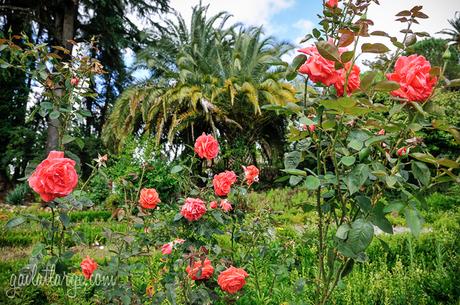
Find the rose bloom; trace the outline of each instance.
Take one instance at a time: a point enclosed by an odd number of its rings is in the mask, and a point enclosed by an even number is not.
[[[338,5],[338,0],[329,0],[326,2],[326,6],[327,6],[331,8],[337,7]]]
[[[232,184],[236,182],[237,178],[236,174],[232,171],[226,171],[224,172],[214,176],[213,180],[213,184],[216,195],[221,196],[226,196],[230,191]]]
[[[230,202],[229,203],[227,199],[223,199],[225,200],[221,200],[220,207],[220,208],[226,212],[230,212],[228,211],[232,210],[232,206]]]
[[[174,243],[170,242],[165,244],[161,247],[161,251],[163,255],[168,255],[172,253],[173,245],[173,244]]]
[[[201,199],[195,198],[186,198],[185,202],[181,209],[180,213],[188,220],[191,221],[195,221],[199,219],[204,215],[206,211],[206,207],[204,203]]]
[[[240,268],[236,268],[232,266],[226,270],[220,273],[218,277],[218,284],[221,288],[223,290],[231,294],[233,294],[242,289],[246,283],[245,278],[249,276],[244,269]]]
[[[175,244],[182,244],[186,241],[183,239],[176,239],[172,242]]]
[[[350,72],[348,77],[347,88],[347,95],[349,95],[359,88],[360,86],[360,69],[357,65],[353,65]],[[351,64],[347,63],[346,65],[345,63],[345,69],[340,69],[338,72],[340,76],[340,77],[337,82],[334,83],[334,87],[336,88],[337,94],[339,96],[343,96],[344,94],[344,88],[347,74],[350,69]]]
[[[152,188],[143,188],[140,193],[140,195],[139,202],[142,208],[147,209],[155,209],[158,203],[162,202],[161,201],[158,194],[156,190]]]
[[[80,265],[82,269],[82,272],[84,276],[86,279],[90,279],[91,278],[94,271],[98,268],[98,264],[88,256],[86,256],[86,258],[82,261]]]
[[[256,166],[252,165],[246,166],[248,167],[243,166],[244,173],[245,175],[245,179],[247,183],[249,186],[252,185],[253,182],[258,182],[259,178],[259,170]]]
[[[217,207],[218,206],[216,201],[212,201],[211,203],[210,201],[210,208],[212,209],[216,209]]]
[[[192,267],[188,266],[186,267],[186,271],[191,279],[194,280],[201,280],[208,279],[213,275],[214,269],[211,264],[211,262],[207,257],[202,264],[202,260],[196,261],[195,260]],[[199,271],[200,272],[202,273],[198,276]]]
[[[39,164],[28,180],[30,186],[35,192],[39,194],[42,199],[47,202],[54,200],[56,198],[64,197],[71,193],[78,183],[78,176],[75,169],[75,161],[64,157],[64,152],[60,151],[51,151],[46,159]]]
[[[404,156],[406,156],[408,153],[408,148],[406,147],[402,147],[397,150],[397,155],[401,157]]]
[[[316,83],[321,83],[327,86],[329,86],[335,83],[340,79],[340,75],[336,71],[334,62],[326,59],[321,56],[318,51],[315,45],[314,45],[297,51],[308,55],[307,61],[299,68],[298,72],[303,74],[307,74],[312,81]]]
[[[397,82],[401,87],[397,90],[391,92],[392,95],[398,97],[406,99],[410,101],[418,102],[422,102],[426,100],[431,96],[433,89],[437,82],[437,78],[430,75],[431,67],[430,62],[425,59],[426,58],[415,54],[407,57],[405,56],[400,56],[396,62],[394,73],[387,74],[388,80]]]
[[[70,82],[71,85],[75,87],[78,86],[79,82],[80,81],[78,77],[73,77]]]
[[[215,158],[218,154],[219,150],[219,145],[216,139],[211,135],[206,135],[204,132],[202,135],[197,138],[194,146],[194,150],[198,155],[201,158],[205,158],[209,160],[211,160]]]

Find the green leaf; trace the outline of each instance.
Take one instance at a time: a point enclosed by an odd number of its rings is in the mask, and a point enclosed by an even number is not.
[[[220,211],[216,210],[213,210],[215,211],[211,211],[213,212],[211,213],[214,218],[218,223],[223,224],[224,224],[224,222]]]
[[[372,222],[384,232],[391,234],[393,234],[393,228],[391,224],[387,218],[385,217],[384,210],[384,205],[380,202],[374,207],[373,212]]]
[[[379,53],[377,54],[389,52],[390,50],[388,47],[381,43],[364,43],[361,47],[362,52],[365,53]]]
[[[183,215],[180,213],[178,213],[174,216],[173,221],[176,222],[183,218]]]
[[[55,120],[53,119],[58,119],[60,115],[60,112],[56,110],[52,111],[49,115],[50,119]]]
[[[339,62],[341,61],[339,51],[336,46],[325,41],[320,41],[316,43],[317,49],[321,56],[327,59],[332,61]]]
[[[357,159],[353,156],[345,156],[341,158],[340,162],[346,166],[348,166],[348,167],[354,164],[356,160]]]
[[[357,254],[363,251],[368,247],[372,240],[374,233],[374,229],[372,225],[369,221],[362,219],[357,219],[351,224],[351,228],[348,233],[347,243],[356,255]]]
[[[351,228],[349,224],[345,223],[338,227],[336,234],[336,237],[340,239],[345,240],[347,239],[348,233]]]
[[[69,143],[75,140],[76,138],[67,134],[63,136],[62,143],[64,145]]]
[[[353,259],[349,259],[346,263],[340,276],[342,278],[346,277],[349,273],[350,274],[353,269],[354,264],[354,260]]]
[[[292,175],[289,179],[289,183],[291,186],[295,186],[299,184],[303,179],[303,177],[299,176]]]
[[[404,210],[406,221],[413,235],[417,237],[419,236],[422,228],[423,222],[422,218],[419,216],[418,211],[414,208],[410,206],[407,206]]]
[[[375,91],[388,92],[394,91],[400,88],[400,87],[399,83],[392,81],[386,80],[385,80],[378,82],[374,87],[374,89]]]
[[[41,102],[40,105],[40,107],[46,110],[52,110],[53,108],[53,104],[50,102]]]
[[[405,205],[401,202],[394,202],[384,207],[383,212],[383,213],[387,214],[385,213],[395,212],[399,212],[403,209]]]
[[[302,156],[301,152],[297,151],[291,151],[293,152],[286,153],[284,157],[284,165],[285,169],[295,169],[300,163],[301,162]]]
[[[308,190],[317,190],[320,186],[321,184],[320,179],[314,176],[309,176],[306,178],[305,185]]]
[[[362,78],[360,84],[360,86],[363,91],[367,91],[369,89],[375,78],[378,73],[375,71],[369,71],[371,72],[366,72]]]
[[[11,229],[24,223],[27,220],[24,217],[20,216],[13,218],[8,221],[5,226],[7,230],[8,229]]]
[[[291,175],[302,176],[307,176],[307,172],[302,170],[296,169],[283,169],[282,171],[287,173]]]
[[[285,76],[288,81],[292,81],[297,76],[297,72],[298,70],[307,59],[307,57],[303,54],[298,54],[293,60],[291,64],[286,71],[286,75]]]
[[[352,139],[348,144],[348,148],[349,147],[357,151],[361,150],[363,146],[363,142],[356,139]]]
[[[45,245],[41,243],[37,243],[34,247],[31,253],[31,256],[34,257],[35,257],[42,253],[42,252],[45,248]]]
[[[413,174],[415,178],[419,180],[423,185],[428,186],[430,182],[431,178],[431,174],[429,169],[427,165],[424,163],[416,161],[413,161],[411,165],[412,171]]]
[[[393,176],[386,176],[385,179],[385,181],[388,187],[390,188],[394,188],[395,184],[396,186],[397,181],[397,177]]]
[[[172,167],[170,171],[171,174],[175,174],[180,172],[184,169],[183,168],[181,165],[177,165],[173,167]]]
[[[61,212],[59,215],[60,220],[64,226],[64,227],[68,227],[70,224],[70,219],[66,212]]]
[[[368,197],[364,196],[356,196],[355,199],[362,211],[366,213],[370,211],[371,211],[372,207],[371,201]]]

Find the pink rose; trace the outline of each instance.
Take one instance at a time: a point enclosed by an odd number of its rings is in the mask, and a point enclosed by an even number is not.
[[[71,193],[78,183],[78,176],[75,169],[75,161],[64,157],[64,152],[58,151],[51,151],[46,159],[41,162],[29,178],[29,185],[35,192],[39,194],[42,199],[47,202],[54,200],[56,198],[64,197]]]
[[[307,74],[312,81],[316,83],[321,83],[327,86],[329,86],[337,82],[340,78],[340,76],[337,72],[335,68],[335,63],[322,57],[319,53],[315,45],[314,45],[297,51],[308,55],[307,61],[299,68],[298,72],[303,74]]]
[[[218,206],[216,201],[212,201],[211,203],[210,201],[210,208],[212,209],[216,209],[217,207]]]
[[[186,241],[183,239],[176,239],[172,242],[176,245],[177,244],[182,244]]]
[[[151,189],[147,188],[143,188],[140,193],[140,197],[139,202],[142,208],[147,209],[155,209],[158,203],[162,202],[161,201],[158,194],[156,190],[152,188]]]
[[[400,87],[398,90],[391,92],[392,95],[415,102],[424,102],[430,97],[437,82],[437,78],[430,75],[431,67],[430,62],[425,59],[425,57],[414,54],[408,57],[404,56],[399,57],[397,61],[396,61],[394,73],[387,74],[387,79],[399,83]]]
[[[98,264],[88,256],[86,256],[86,258],[82,261],[80,265],[82,269],[82,272],[84,276],[86,279],[90,279],[91,278],[94,271],[98,268]]]
[[[402,147],[397,150],[397,155],[400,157],[406,156],[408,153],[408,148],[406,147]]]
[[[381,129],[381,130],[377,132],[377,136],[378,135],[382,136],[385,135],[386,131],[385,133],[385,129]]]
[[[326,6],[331,7],[329,8],[334,8],[338,6],[338,0],[329,0],[326,2]]]
[[[347,88],[347,95],[349,95],[359,88],[360,86],[360,68],[355,65],[354,64],[348,77]],[[345,69],[340,69],[338,72],[340,76],[340,77],[334,84],[335,89],[336,87],[337,95],[339,96],[343,96],[344,94],[344,88],[347,74],[350,69],[351,64],[347,63],[346,65],[345,63]]]
[[[232,206],[230,202],[229,203],[227,199],[223,199],[225,200],[221,200],[220,207],[223,211],[228,212],[231,210],[232,210]]]
[[[170,242],[165,244],[161,247],[161,251],[163,255],[168,255],[172,253],[173,245],[173,244],[174,243]]]
[[[211,135],[206,135],[204,132],[202,135],[197,138],[194,146],[194,150],[198,155],[201,158],[205,158],[209,160],[211,160],[215,158],[218,154],[219,150],[219,145],[216,139]]]
[[[259,180],[259,170],[256,166],[252,165],[246,166],[248,167],[243,166],[244,173],[245,175],[245,179],[247,183],[249,186],[252,185],[253,182],[258,182]]]
[[[206,211],[206,207],[204,203],[201,199],[195,198],[186,198],[185,202],[181,209],[180,213],[188,220],[191,221],[195,221],[199,219],[204,215]]]
[[[226,270],[220,273],[218,277],[218,284],[221,288],[223,290],[231,294],[233,294],[241,290],[246,283],[245,278],[249,276],[244,269],[240,268],[236,268],[232,266]]]
[[[236,174],[232,171],[226,171],[224,172],[214,176],[213,180],[213,184],[216,195],[221,196],[226,196],[230,191],[232,185],[236,182],[237,178]]]
[[[78,77],[73,77],[70,82],[71,85],[75,87],[78,86],[79,82],[80,81]]]
[[[206,257],[204,261],[203,264],[201,260],[193,262],[193,266],[188,266],[186,267],[186,271],[191,279],[194,280],[201,280],[208,279],[213,275],[214,269],[211,264],[211,261],[207,258]],[[197,274],[201,272],[202,273],[198,276],[199,275]]]

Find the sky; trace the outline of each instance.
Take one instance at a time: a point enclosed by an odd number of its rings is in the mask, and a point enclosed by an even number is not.
[[[211,15],[221,11],[226,11],[233,15],[233,20],[244,23],[248,25],[263,26],[267,34],[275,36],[278,40],[286,40],[297,43],[317,25],[318,21],[317,14],[321,12],[322,6],[322,0],[202,0],[202,4],[209,4],[209,11]],[[411,8],[416,5],[423,5],[423,10],[430,18],[423,21],[418,30],[427,32],[435,36],[437,31],[449,27],[447,18],[453,18],[456,10],[460,10],[460,0],[380,0],[380,5],[371,6],[367,16],[375,22],[374,30],[382,30],[393,35],[397,35],[401,26],[400,22],[394,22],[394,15],[402,10]],[[199,3],[199,0],[171,0],[171,6],[189,20],[191,13],[191,7]]]
[[[296,44],[318,24],[317,14],[322,11],[322,0],[200,0],[203,4],[209,6],[209,16],[225,10],[233,16],[231,21],[253,26],[263,26],[267,35],[271,35],[280,40],[285,40]],[[414,30],[425,31],[436,37],[440,36],[435,33],[449,26],[447,19],[453,18],[456,11],[460,11],[460,0],[379,0],[380,5],[371,5],[368,14],[368,18],[374,21],[375,25],[370,30],[380,30],[402,39],[402,34],[398,32],[402,27],[401,23],[394,21],[398,12],[402,10],[409,9],[416,5],[420,5],[424,7],[422,11],[427,14],[430,18],[422,21],[421,25],[415,27]],[[199,0],[170,0],[171,7],[177,11],[189,22],[192,12],[192,7],[199,4]],[[379,37],[373,37],[360,40],[364,42],[383,42],[392,48],[391,44]],[[296,55],[295,51],[282,59],[288,62]],[[360,59],[371,59],[374,55],[367,54]]]

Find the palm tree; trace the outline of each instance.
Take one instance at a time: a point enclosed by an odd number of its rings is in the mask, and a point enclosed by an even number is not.
[[[245,28],[238,24],[227,26],[229,15],[225,13],[218,14],[208,19],[206,15],[207,7],[197,6],[193,11],[190,27],[186,26],[184,19],[178,14],[176,22],[168,21],[169,34],[158,39],[157,43],[139,54],[139,66],[153,69],[152,77],[146,81],[125,91],[115,105],[102,136],[106,143],[120,147],[125,137],[137,131],[155,133],[157,143],[191,144],[201,131],[209,131],[229,142],[238,137],[244,136],[247,145],[252,146],[258,143],[266,147],[268,156],[270,144],[263,143],[274,139],[274,135],[267,135],[283,128],[267,128],[275,122],[282,124],[279,118],[275,118],[273,113],[262,113],[261,106],[265,104],[274,104],[283,105],[289,102],[295,102],[295,90],[290,84],[283,81],[285,65],[279,58],[293,48],[290,44],[276,42],[272,37],[263,37],[262,28]],[[277,134],[278,138],[283,138],[283,134]]]
[[[448,20],[449,24],[453,27],[450,29],[444,29],[441,31],[437,33],[441,34],[444,34],[450,36],[447,40],[451,42],[452,44],[453,45],[460,49],[460,13],[458,10],[455,14],[455,15],[454,19],[450,19]]]

